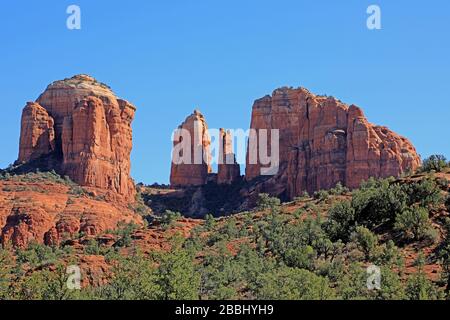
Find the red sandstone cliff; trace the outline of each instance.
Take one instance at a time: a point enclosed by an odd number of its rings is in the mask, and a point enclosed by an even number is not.
[[[59,174],[68,176],[75,182],[83,186],[94,187],[118,193],[128,200],[133,199],[135,192],[134,184],[130,177],[130,156],[132,145],[132,132],[131,125],[136,108],[126,101],[117,98],[109,87],[86,75],[79,75],[65,80],[57,81],[50,85],[35,103],[28,103],[23,112],[21,130],[19,157],[18,162],[23,164],[35,160],[41,160],[42,169],[55,169]]]
[[[265,190],[292,198],[301,194],[305,191],[312,192],[333,187],[340,182],[351,188],[358,187],[361,182],[371,177],[379,177],[398,176],[407,171],[417,169],[420,164],[420,158],[412,144],[406,139],[384,127],[374,126],[367,121],[361,109],[353,105],[349,106],[331,97],[317,96],[302,88],[296,89],[282,88],[274,91],[272,96],[267,96],[255,102],[252,114],[251,129],[279,129],[280,140],[279,147],[280,161],[279,172],[267,181]],[[260,176],[261,164],[251,165],[247,160],[246,179],[251,180]]]
[[[196,109],[179,127],[177,131],[174,135],[174,147],[171,167],[170,184],[175,187],[179,187],[198,186],[206,184],[208,176],[212,171],[211,166],[210,143],[211,145],[207,124],[203,115]]]

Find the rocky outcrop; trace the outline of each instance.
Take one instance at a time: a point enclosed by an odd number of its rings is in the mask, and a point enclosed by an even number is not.
[[[50,245],[58,245],[64,240],[76,238],[81,235],[88,237],[98,236],[107,231],[116,229],[120,223],[133,223],[137,225],[144,225],[141,217],[128,208],[128,204],[109,197],[108,192],[95,194],[86,189],[84,195],[77,194],[73,188],[79,189],[81,187],[71,186],[46,180],[39,181],[36,174],[24,176],[0,181],[0,244],[11,244],[17,247],[26,247],[29,243],[34,242]]]
[[[209,175],[212,171],[211,164],[210,146],[211,142],[206,122],[204,116],[196,109],[178,128],[174,134],[173,141],[174,146],[171,167],[170,184],[174,187],[181,187],[198,186],[206,184]]]
[[[109,87],[86,75],[79,75],[65,80],[57,81],[50,85],[35,103],[29,103],[23,111],[19,155],[18,162],[22,164],[41,159],[40,168],[45,170],[55,169],[59,174],[69,176],[73,181],[83,186],[95,187],[118,193],[128,199],[133,199],[135,192],[134,184],[130,177],[130,155],[132,147],[132,132],[131,125],[136,108],[126,101],[117,98]]]
[[[218,184],[231,184],[236,181],[240,178],[240,165],[236,162],[236,158],[233,149],[232,137],[229,131],[223,130],[225,129],[220,129],[219,144],[219,157],[217,181]]]
[[[420,158],[409,141],[386,128],[373,125],[368,122],[361,109],[353,105],[349,106],[332,97],[317,96],[304,89],[282,88],[274,91],[272,96],[267,96],[254,103],[250,127],[258,132],[262,129],[279,129],[279,170],[275,175],[267,179],[261,191],[268,192],[290,198],[300,195],[305,191],[312,192],[333,187],[339,182],[351,188],[358,187],[361,182],[371,177],[379,177],[398,176],[410,170],[414,170],[420,166]],[[263,166],[259,163],[251,165],[247,159],[246,180],[252,180],[260,176]]]
[[[37,159],[44,155],[51,153],[55,150],[55,144],[54,121],[52,117],[48,114],[47,110],[37,103],[29,102],[23,110],[21,122],[22,127],[20,141],[20,148],[18,162],[24,162]]]

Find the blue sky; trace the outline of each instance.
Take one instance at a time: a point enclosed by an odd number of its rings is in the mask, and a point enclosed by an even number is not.
[[[50,82],[86,72],[111,86],[117,95],[134,103],[139,108],[134,123],[134,147],[132,155],[132,174],[135,179],[147,183],[168,182],[170,168],[171,132],[196,107],[205,114],[210,128],[249,128],[252,102],[281,86],[303,86],[315,93],[332,95],[347,103],[353,103],[362,107],[371,122],[384,125],[409,138],[423,157],[438,152],[450,158],[450,146],[448,130],[450,115],[450,2],[446,0],[423,1],[389,0],[304,1],[300,0],[215,0],[138,1],[62,0],[28,1],[2,1],[0,8],[0,81],[2,109],[0,167],[5,167],[17,158],[21,110],[27,101],[35,100]],[[66,27],[66,8],[73,3],[81,7],[83,29],[70,31]],[[382,30],[367,30],[366,25],[366,8],[372,4],[380,5],[382,12]]]

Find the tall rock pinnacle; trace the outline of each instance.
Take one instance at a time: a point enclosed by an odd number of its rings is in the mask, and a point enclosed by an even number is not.
[[[175,187],[179,187],[198,186],[206,184],[208,176],[212,171],[211,162],[210,146],[211,142],[208,131],[208,127],[204,117],[199,110],[195,110],[179,127],[177,131],[174,135],[174,148],[171,167],[170,184]]]
[[[220,137],[219,144],[220,142],[219,151],[219,159],[217,181],[218,184],[230,184],[239,179],[240,177],[240,166],[236,161],[236,157],[233,151],[232,137],[230,134],[230,132],[220,128]]]

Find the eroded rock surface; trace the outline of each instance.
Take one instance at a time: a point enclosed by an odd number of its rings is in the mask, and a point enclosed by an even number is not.
[[[332,97],[317,96],[304,89],[281,88],[274,91],[272,96],[267,96],[256,101],[253,107],[251,122],[251,128],[258,131],[262,129],[279,129],[279,151],[280,161],[278,173],[269,179],[260,190],[289,198],[301,195],[305,191],[312,192],[333,187],[339,182],[351,188],[357,188],[362,181],[372,177],[396,177],[408,171],[417,169],[420,165],[421,161],[414,147],[406,138],[402,137],[385,127],[375,126],[368,122],[361,109],[353,105],[349,106]],[[250,181],[261,176],[261,164],[246,164],[246,180]]]
[[[210,146],[211,142],[206,121],[203,115],[196,109],[179,127],[177,131],[174,135],[174,146],[171,167],[170,184],[174,187],[186,187],[203,185],[207,183],[208,175],[212,172],[211,161]]]
[[[63,176],[68,176],[75,182],[83,186],[95,187],[116,192],[128,200],[133,199],[135,194],[135,187],[130,175],[130,155],[132,147],[132,130],[131,125],[136,108],[126,101],[116,97],[109,87],[86,75],[79,75],[71,78],[55,82],[48,87],[35,103],[28,103],[23,112],[18,162],[22,164],[34,161],[39,161],[39,168],[45,170],[53,169]]]

